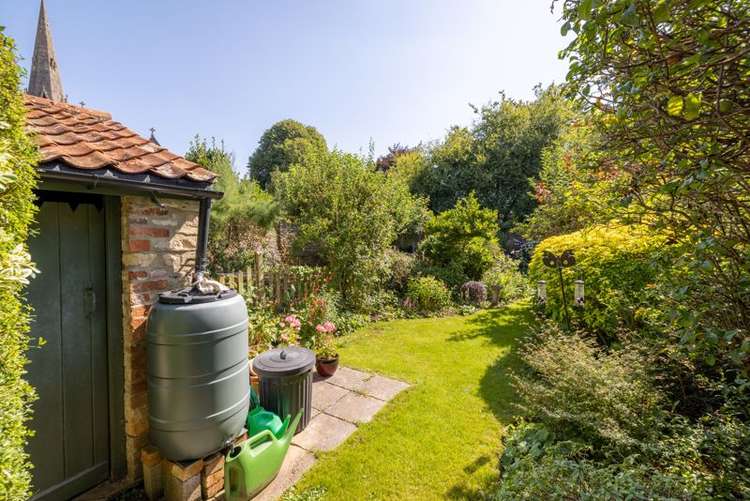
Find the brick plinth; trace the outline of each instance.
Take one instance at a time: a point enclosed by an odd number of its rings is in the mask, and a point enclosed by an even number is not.
[[[133,480],[142,476],[141,451],[148,443],[148,410],[146,386],[147,365],[145,339],[146,325],[149,309],[161,292],[186,286],[192,278],[198,227],[199,202],[174,199],[160,199],[161,207],[151,197],[123,196],[122,201],[122,253],[124,381],[125,424],[128,477]]]

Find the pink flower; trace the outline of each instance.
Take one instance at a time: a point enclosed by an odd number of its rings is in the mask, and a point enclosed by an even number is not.
[[[296,330],[299,330],[301,326],[301,323],[299,319],[294,315],[288,315],[284,320],[288,325]]]
[[[320,324],[317,324],[315,328],[317,332],[321,333],[325,333],[326,331],[324,326]]]
[[[323,325],[325,332],[330,333],[332,333],[336,331],[336,327],[332,322],[328,321],[325,321]]]

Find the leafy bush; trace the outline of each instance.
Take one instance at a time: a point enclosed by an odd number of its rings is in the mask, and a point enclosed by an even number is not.
[[[450,292],[443,282],[434,277],[427,276],[410,279],[407,286],[406,299],[406,304],[421,313],[437,313],[451,305],[451,297]]]
[[[519,271],[519,265],[517,261],[501,253],[493,264],[491,268],[484,273],[481,280],[487,285],[490,293],[490,298],[493,304],[498,304],[502,302],[512,302],[526,297],[530,292],[529,280]]]
[[[470,279],[464,272],[460,264],[452,262],[441,265],[436,265],[427,260],[421,259],[416,262],[414,269],[413,274],[417,276],[431,276],[440,280],[446,284],[453,293],[458,293],[459,286]]]
[[[25,109],[20,91],[20,71],[16,61],[15,45],[12,39],[5,35],[0,25],[0,299],[0,421],[0,499],[26,499],[30,498],[31,464],[24,448],[31,431],[26,427],[31,414],[31,402],[35,398],[33,389],[23,378],[27,361],[26,353],[29,345],[29,320],[30,308],[22,300],[24,288],[34,270],[25,244],[35,211],[33,188],[36,184],[35,164],[38,160],[36,149],[24,132]]]
[[[514,385],[521,399],[520,407],[525,415],[566,437],[575,437],[585,443],[596,446],[607,445],[622,452],[632,452],[655,432],[661,416],[660,407],[662,397],[654,388],[646,370],[646,361],[634,351],[625,350],[606,353],[591,340],[584,339],[579,334],[564,334],[550,323],[536,341],[522,348],[522,357],[532,376],[513,376]]]
[[[465,283],[461,287],[461,297],[463,301],[479,306],[487,300],[487,288],[484,283],[477,281],[470,281]]]
[[[496,234],[499,230],[497,211],[482,208],[473,192],[467,197],[458,201],[455,207],[439,214],[427,222],[425,229],[425,237],[418,248],[433,265],[442,267],[457,266],[465,276],[473,280],[478,280],[486,270],[490,268],[500,249]]]
[[[223,142],[218,142],[214,137],[210,141],[197,135],[191,142],[185,158],[201,165],[218,174],[213,188],[224,193],[221,199],[214,202],[212,206],[208,253],[209,267],[212,272],[229,272],[244,269],[251,265],[256,251],[263,251],[267,244],[267,234],[277,221],[280,210],[277,202],[255,182],[240,178],[233,167],[234,155],[226,150]]]
[[[386,282],[389,289],[399,294],[403,294],[405,292],[408,280],[415,271],[416,263],[416,257],[412,254],[392,249],[384,254],[386,265]]]
[[[274,179],[275,194],[290,219],[299,229],[294,244],[295,251],[300,255],[310,250],[328,268],[332,276],[332,284],[342,295],[343,306],[357,311],[371,293],[379,288],[384,274],[385,255],[403,229],[409,226],[411,218],[421,213],[417,208],[425,203],[410,194],[404,182],[372,169],[362,158],[335,151],[303,165],[294,165],[286,172],[279,172]]]
[[[620,324],[635,328],[639,316],[650,306],[646,294],[649,288],[657,279],[662,269],[661,259],[666,252],[662,250],[666,239],[650,232],[644,227],[615,225],[609,226],[594,226],[573,233],[547,238],[537,246],[529,267],[529,277],[533,283],[539,280],[547,280],[547,309],[555,319],[562,320],[564,316],[558,271],[545,266],[542,261],[543,252],[548,251],[559,256],[564,250],[573,250],[577,265],[563,270],[563,278],[569,307],[572,303],[573,293],[572,287],[576,279],[583,279],[585,283],[585,308],[578,311],[584,326],[602,332],[613,332]]]
[[[502,482],[497,498],[546,498],[559,496],[605,498],[607,490],[644,499],[674,496],[680,499],[695,498],[744,499],[750,494],[750,429],[730,406],[694,421],[673,412],[673,405],[659,388],[660,379],[650,372],[659,355],[653,355],[648,345],[626,343],[617,348],[603,349],[583,332],[563,333],[549,321],[520,351],[526,369],[513,375],[513,384],[521,400],[519,406],[525,420],[505,438],[505,448],[501,460]]]
[[[588,449],[586,445],[572,441],[555,442],[552,433],[542,426],[523,424],[511,430],[504,440],[505,450],[501,459],[501,481],[493,499],[497,500],[540,499],[580,499],[599,500],[622,499],[662,500],[689,499],[698,488],[689,475],[681,475],[677,473],[665,473],[633,458],[618,464],[608,464],[587,459]]]

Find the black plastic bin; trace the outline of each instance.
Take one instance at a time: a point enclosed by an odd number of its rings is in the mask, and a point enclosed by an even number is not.
[[[288,415],[295,416],[299,409],[304,409],[303,415],[295,432],[303,431],[309,422],[311,414],[313,368],[315,364],[315,355],[311,350],[294,346],[274,349],[260,354],[253,360],[253,369],[260,379],[260,396],[261,404],[265,409],[273,412],[283,419]]]

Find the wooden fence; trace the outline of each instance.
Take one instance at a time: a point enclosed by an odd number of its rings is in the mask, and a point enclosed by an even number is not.
[[[324,285],[328,278],[327,274],[323,268],[316,267],[284,266],[264,267],[262,255],[256,254],[253,266],[246,269],[229,273],[223,273],[217,274],[216,279],[221,283],[236,290],[255,304],[268,304],[275,307],[284,306],[304,299]]]

